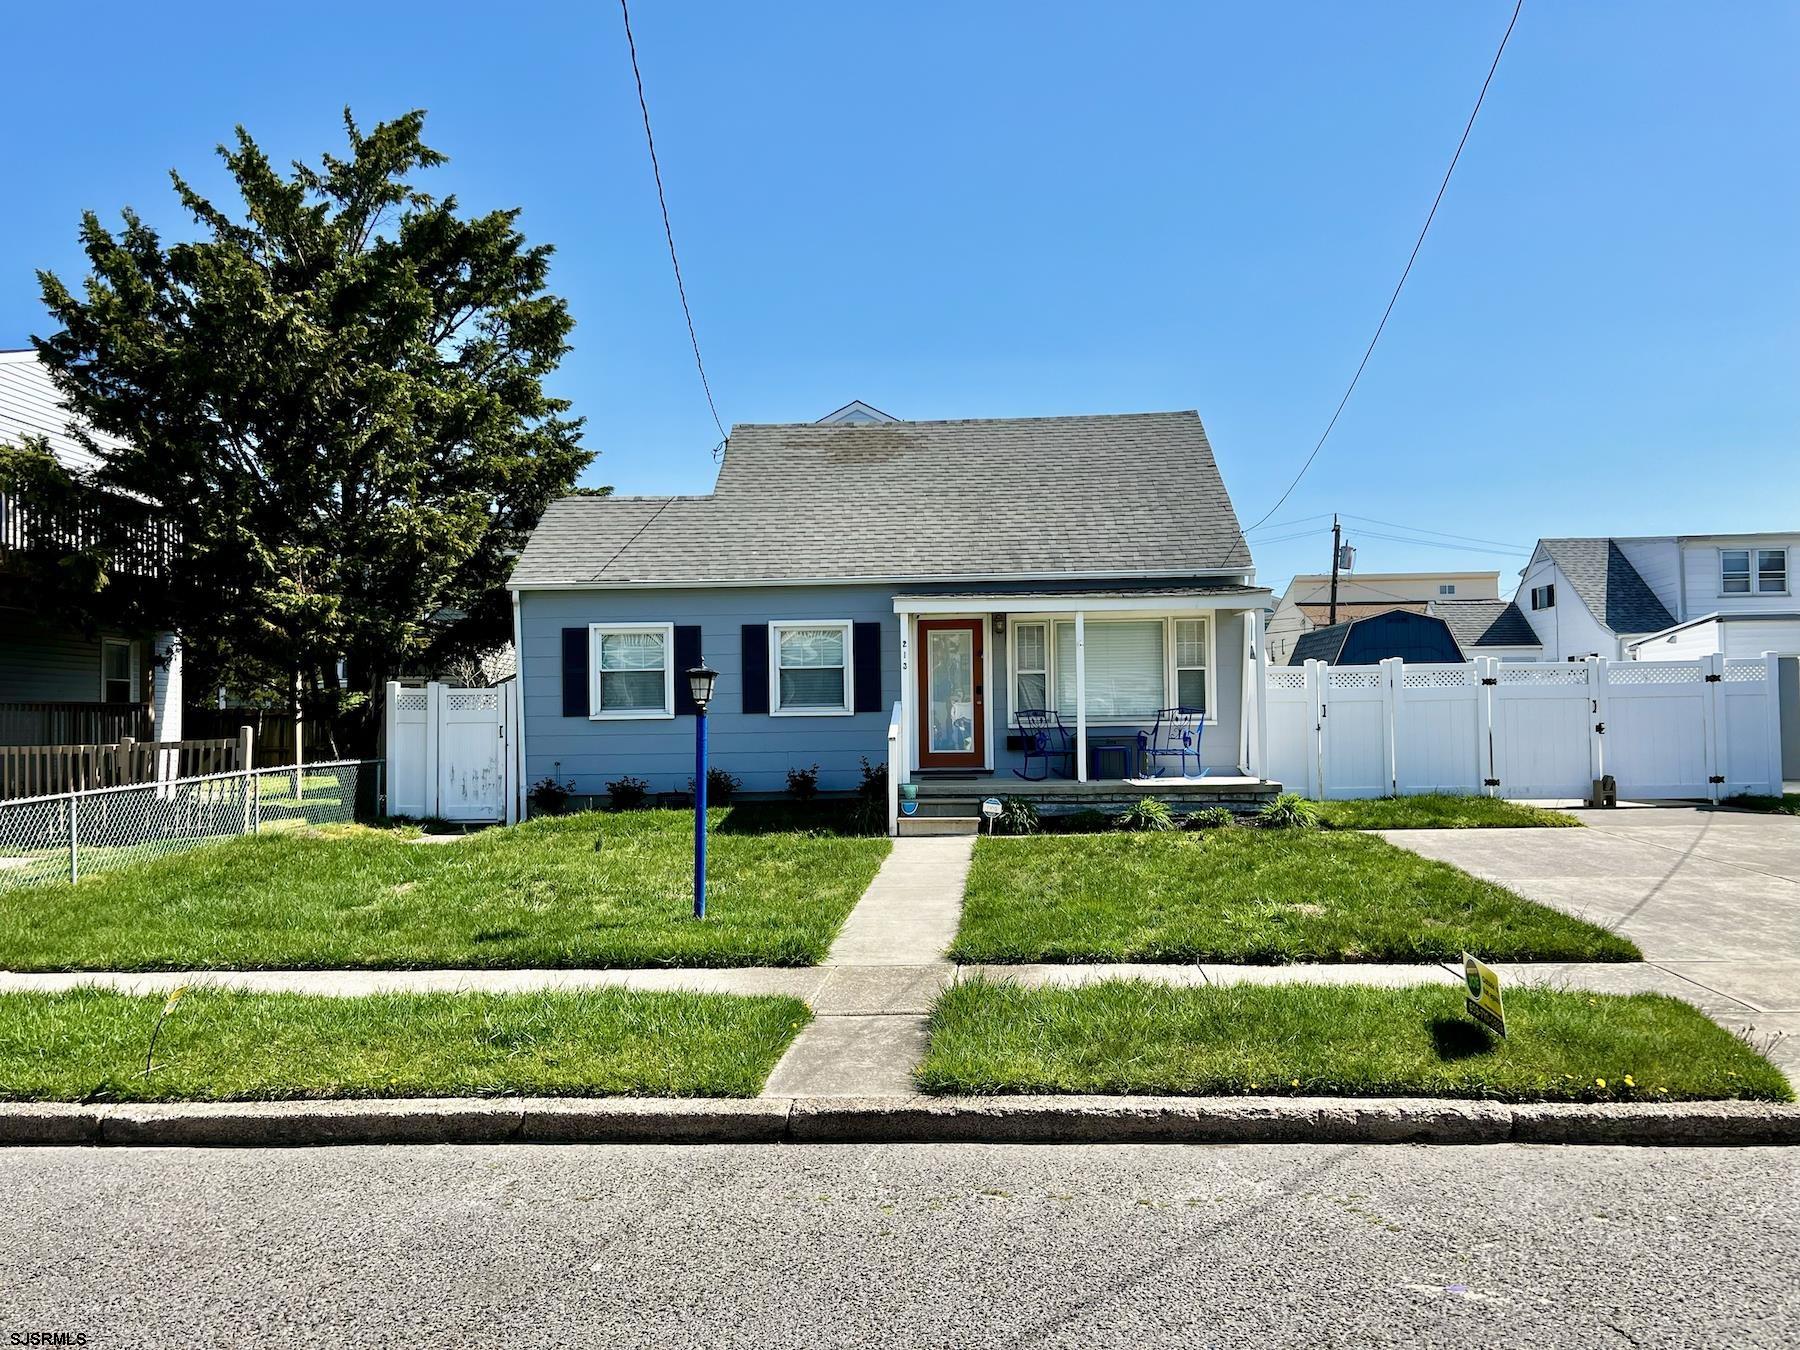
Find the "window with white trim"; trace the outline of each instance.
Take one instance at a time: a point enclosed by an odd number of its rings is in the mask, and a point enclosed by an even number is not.
[[[1788,588],[1787,567],[1787,555],[1785,549],[1762,549],[1757,551],[1757,592],[1763,594],[1785,594]]]
[[[1450,596],[1456,594],[1456,586],[1452,583],[1440,583],[1438,586],[1438,593],[1442,596]]]
[[[1088,721],[1135,722],[1153,719],[1157,711],[1166,705],[1165,626],[1163,619],[1089,621],[1085,622],[1085,688]],[[1056,666],[1057,707],[1072,717],[1077,704],[1075,692],[1076,674],[1074,622],[1060,620],[1055,626],[1054,658]]]
[[[1085,620],[1087,716],[1090,723],[1134,724],[1151,722],[1160,709],[1170,706],[1198,707],[1211,716],[1210,622],[1207,618],[1141,617],[1104,618],[1091,614]],[[1059,713],[1066,724],[1072,725],[1076,715],[1074,621],[1070,618],[1014,618],[1009,625],[1012,696],[1009,720],[1016,726],[1017,709],[1043,707]]]
[[[1530,608],[1534,611],[1552,608],[1555,604],[1555,594],[1554,583],[1531,588],[1530,595]]]
[[[1018,709],[1044,709],[1050,707],[1048,624],[1040,622],[1014,623],[1012,630],[1014,677],[1014,696],[1012,706],[1015,715]]]
[[[1173,657],[1175,704],[1186,708],[1197,709],[1204,713],[1208,710],[1207,695],[1207,627],[1204,620],[1187,619],[1174,622]]]
[[[1751,551],[1746,549],[1721,550],[1721,594],[1751,594]]]
[[[772,713],[779,715],[841,715],[853,712],[853,623],[849,621],[812,621],[770,624]]]
[[[133,671],[133,646],[129,641],[104,640],[102,644],[101,675],[103,701],[110,704],[129,704],[137,701]]]
[[[590,626],[593,680],[592,718],[622,720],[674,717],[673,624],[596,624]]]

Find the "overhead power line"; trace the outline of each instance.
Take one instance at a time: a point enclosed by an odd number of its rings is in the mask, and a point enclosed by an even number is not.
[[[1282,507],[1308,471],[1337,423],[1371,357],[1419,254],[1470,134],[1522,8],[1523,0],[1518,0],[1454,153],[1417,239],[1373,335],[1351,380],[1325,429],[1298,472],[1273,506],[1251,529],[1255,529]]]
[[[672,232],[664,187],[654,141],[644,88],[631,28],[627,0],[620,0],[625,32],[663,223],[675,279],[698,372],[712,418],[723,442],[728,436],[716,406],[704,366]]]
[[[1423,526],[1404,526],[1395,520],[1382,520],[1366,515],[1351,515],[1345,510],[1345,520],[1361,520],[1365,526],[1386,526],[1390,529],[1402,529],[1411,535],[1433,535],[1462,544],[1497,544],[1504,549],[1517,549],[1519,545],[1495,538],[1479,538],[1473,535],[1453,535],[1443,529],[1427,529]]]

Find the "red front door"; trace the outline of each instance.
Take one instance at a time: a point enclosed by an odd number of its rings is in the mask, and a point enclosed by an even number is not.
[[[918,660],[919,764],[921,768],[982,768],[985,761],[985,724],[983,623],[980,619],[920,620],[917,625]]]

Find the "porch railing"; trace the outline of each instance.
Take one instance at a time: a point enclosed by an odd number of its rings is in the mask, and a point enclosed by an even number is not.
[[[144,704],[130,703],[32,701],[0,701],[0,746],[23,747],[116,743],[128,738],[143,739],[150,731],[149,707]]]
[[[890,835],[898,835],[899,806],[901,785],[908,773],[903,732],[903,712],[901,702],[896,702],[893,707],[887,731],[887,768],[888,822]]]

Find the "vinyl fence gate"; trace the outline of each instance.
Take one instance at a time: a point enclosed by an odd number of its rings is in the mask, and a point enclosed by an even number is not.
[[[517,795],[514,789],[517,679],[489,688],[460,688],[434,682],[420,687],[388,682],[386,711],[387,809],[390,815],[440,819],[462,823],[510,822]]]
[[[1409,664],[1397,659],[1370,666],[1331,667],[1319,662],[1268,669],[1265,685],[1269,776],[1311,797],[1354,798],[1436,792],[1481,793],[1512,798],[1586,798],[1596,777],[1613,775],[1620,796],[1641,799],[1708,799],[1781,792],[1779,668],[1775,655],[1741,661],[1714,655],[1691,661],[1504,662],[1488,657],[1462,664]]]

